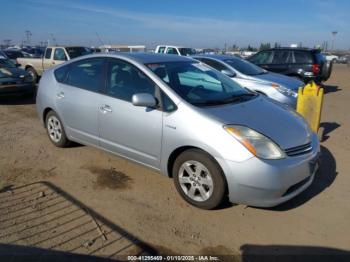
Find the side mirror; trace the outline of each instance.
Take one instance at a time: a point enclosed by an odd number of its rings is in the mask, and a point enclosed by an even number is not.
[[[236,73],[232,71],[226,69],[222,69],[224,70],[221,70],[221,74],[222,73],[231,78],[236,76]]]
[[[154,108],[157,106],[157,102],[155,98],[155,97],[150,94],[146,93],[137,93],[139,94],[134,94],[132,97],[132,103],[134,106],[147,107]]]

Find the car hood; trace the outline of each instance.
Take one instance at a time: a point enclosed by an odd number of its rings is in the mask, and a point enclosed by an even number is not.
[[[26,74],[26,73],[23,69],[19,68],[4,67],[0,66],[0,78],[20,78],[25,76]]]
[[[243,103],[225,105],[213,107],[209,107],[201,108],[203,113],[212,117],[225,125],[232,124],[246,126],[268,137],[278,144],[282,149],[286,149],[306,144],[310,142],[312,133],[306,121],[298,114],[293,110],[286,107],[270,99],[259,95],[259,97]]]
[[[256,78],[262,80],[276,83],[296,91],[300,88],[298,87],[303,87],[305,84],[301,81],[295,78],[275,73],[270,72],[263,74],[254,76],[254,78]]]

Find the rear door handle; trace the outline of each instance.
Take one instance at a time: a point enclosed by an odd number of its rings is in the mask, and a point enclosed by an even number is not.
[[[112,112],[112,108],[108,105],[104,105],[100,106],[100,111],[103,113],[108,113]]]
[[[64,98],[64,92],[60,91],[62,92],[57,93],[56,95],[58,99],[60,99]]]

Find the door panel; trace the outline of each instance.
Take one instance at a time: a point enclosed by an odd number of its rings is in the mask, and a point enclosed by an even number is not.
[[[74,138],[72,139],[93,145],[99,145],[98,113],[98,109],[101,99],[101,94],[94,93],[80,88],[63,84],[59,84],[58,93],[56,94],[57,108],[59,108],[59,114],[61,117],[68,135]]]
[[[59,113],[65,126],[68,135],[81,142],[94,145],[99,145],[98,109],[101,103],[101,93],[103,85],[103,76],[105,60],[101,58],[92,58],[88,59],[84,59],[68,65],[67,75],[64,77],[64,72],[65,66],[57,70],[56,77],[59,86],[56,96],[57,106],[59,109]],[[62,75],[58,74],[60,69],[62,69]]]
[[[148,93],[154,96],[157,89],[154,83],[147,76],[134,66],[124,61],[117,59],[112,59],[108,62],[105,95],[102,99],[99,111],[99,119],[101,146],[116,153],[153,167],[158,168],[160,164],[161,141],[162,135],[162,111],[153,108],[139,107],[135,106],[131,103],[133,95],[137,93]]]
[[[109,111],[104,111],[100,108],[99,115],[101,146],[116,153],[154,167],[158,168],[160,163],[160,156],[162,132],[162,112],[158,110],[134,106],[132,103],[111,97],[106,96],[102,98],[102,106],[109,106]]]

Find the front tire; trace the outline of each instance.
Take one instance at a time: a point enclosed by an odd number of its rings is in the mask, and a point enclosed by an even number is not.
[[[217,162],[209,154],[197,149],[191,149],[184,152],[176,158],[172,171],[174,183],[177,190],[184,199],[189,203],[197,207],[204,209],[213,209],[219,206],[223,201],[226,191],[226,183],[223,172]]]
[[[62,122],[58,116],[54,111],[50,111],[46,116],[46,118],[45,123],[47,132],[50,140],[55,146],[63,148],[69,146],[70,142],[67,137]]]

